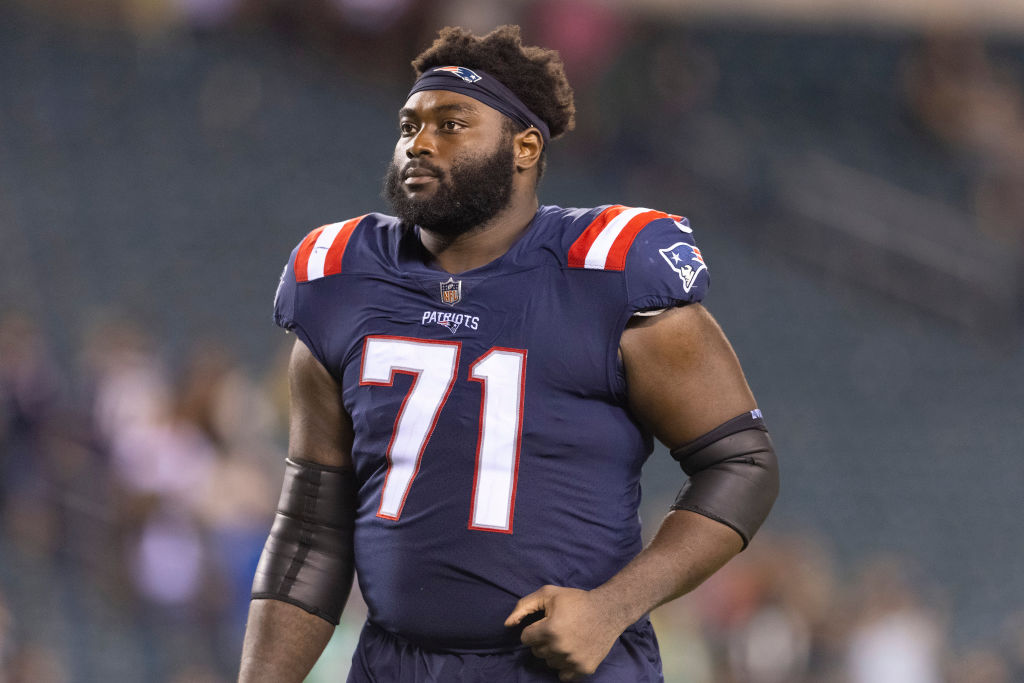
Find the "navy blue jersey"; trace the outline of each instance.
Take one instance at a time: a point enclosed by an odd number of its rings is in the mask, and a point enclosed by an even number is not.
[[[357,575],[373,624],[421,645],[455,651],[495,651],[519,646],[518,632],[502,625],[518,599],[545,584],[591,589],[606,581],[641,550],[639,513],[641,466],[652,450],[652,439],[629,414],[618,348],[623,328],[634,313],[702,300],[710,280],[685,218],[623,205],[576,210],[543,205],[524,234],[500,259],[455,276],[431,266],[416,229],[375,213],[314,230],[293,251],[275,299],[275,322],[295,332],[341,384],[343,401],[355,428],[352,455],[360,489],[355,541]]]

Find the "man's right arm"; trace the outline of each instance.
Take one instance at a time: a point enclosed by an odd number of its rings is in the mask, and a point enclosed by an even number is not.
[[[306,676],[330,639],[335,627],[331,622],[287,601],[275,599],[253,599],[250,608],[242,654],[239,682],[244,683],[300,683]],[[290,460],[327,468],[351,468],[352,427],[350,418],[342,406],[341,389],[337,382],[301,341],[295,342],[289,365],[290,406],[288,456]],[[351,570],[336,579],[346,595],[351,584]],[[354,499],[351,510],[345,512],[354,520]]]

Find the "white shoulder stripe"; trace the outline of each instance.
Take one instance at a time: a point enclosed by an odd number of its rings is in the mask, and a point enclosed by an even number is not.
[[[329,250],[342,227],[345,223],[335,223],[325,226],[318,237],[310,254],[307,269],[307,276],[309,280],[320,278],[324,276],[324,268],[325,260]]]

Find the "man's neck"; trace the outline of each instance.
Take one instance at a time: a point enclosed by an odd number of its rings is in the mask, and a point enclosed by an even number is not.
[[[509,205],[490,220],[455,238],[447,238],[425,229],[421,229],[420,238],[424,247],[432,257],[434,264],[447,272],[455,274],[478,268],[502,256],[525,232],[537,211],[539,205],[535,192],[527,197],[513,198]]]

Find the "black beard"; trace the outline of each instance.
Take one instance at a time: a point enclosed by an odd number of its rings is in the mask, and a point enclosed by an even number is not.
[[[402,171],[393,160],[385,176],[382,194],[392,205],[395,215],[404,222],[413,224],[443,237],[455,238],[488,221],[509,205],[511,198],[514,174],[512,140],[507,135],[493,154],[483,157],[457,158],[448,174],[443,174],[425,158],[419,165],[439,174],[436,191],[427,198],[409,197],[402,186]]]

